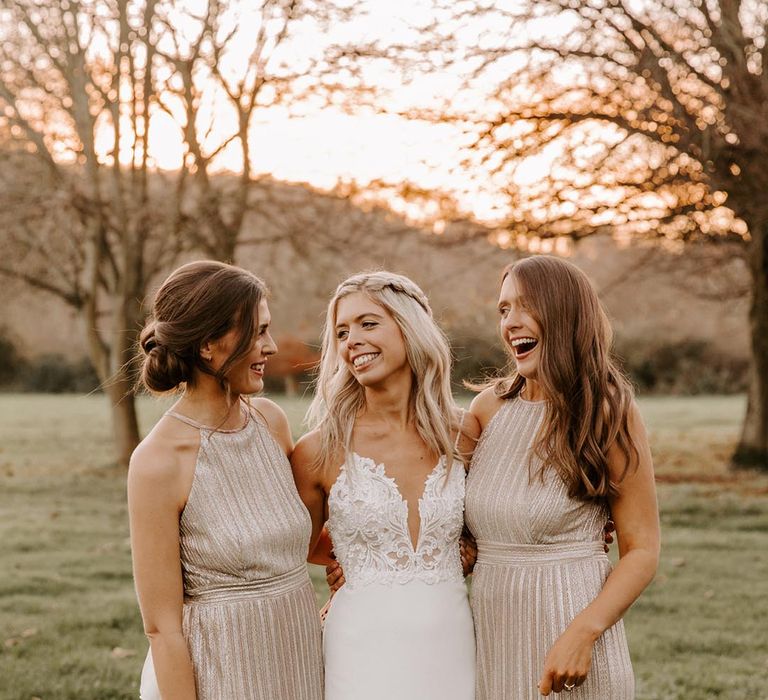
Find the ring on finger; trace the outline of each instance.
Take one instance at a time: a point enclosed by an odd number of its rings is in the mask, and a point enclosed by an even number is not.
[[[564,683],[563,687],[565,691],[570,692],[576,687],[576,683]]]

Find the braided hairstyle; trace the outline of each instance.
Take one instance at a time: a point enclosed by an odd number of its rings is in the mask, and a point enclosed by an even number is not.
[[[166,279],[156,293],[149,318],[139,337],[141,368],[139,382],[152,393],[165,393],[193,385],[198,371],[216,377],[223,389],[228,390],[227,373],[252,347],[256,325],[254,321],[259,304],[266,294],[266,287],[258,277],[241,268],[214,261],[197,261],[181,266]],[[233,328],[239,328],[239,335],[234,349],[218,371],[214,371],[200,356],[200,348],[207,342],[219,339]]]
[[[363,293],[387,312],[397,324],[402,334],[413,379],[410,400],[411,417],[424,443],[436,454],[447,457],[449,464],[458,456],[450,433],[458,427],[457,412],[451,390],[451,354],[447,338],[435,321],[427,296],[414,282],[405,276],[385,271],[357,273],[339,285],[329,303],[323,336],[321,358],[315,386],[315,395],[307,414],[307,423],[320,431],[321,453],[325,459],[345,458],[350,452],[355,418],[365,405],[365,390],[340,357],[335,329],[338,302],[344,297],[357,292]]]

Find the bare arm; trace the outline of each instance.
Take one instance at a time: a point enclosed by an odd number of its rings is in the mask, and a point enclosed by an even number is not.
[[[629,471],[619,486],[619,492],[610,504],[617,531],[620,559],[596,599],[576,617],[550,650],[539,687],[542,695],[548,695],[552,688],[558,693],[565,683],[579,685],[584,681],[589,669],[593,644],[604,632],[618,621],[653,579],[658,565],[660,546],[660,531],[653,470],[647,435],[637,408],[633,405],[629,421],[630,432],[639,452],[638,468]],[[623,470],[624,457],[616,447],[608,455],[612,478],[618,482]]]
[[[182,633],[183,584],[182,579],[179,537],[179,516],[187,495],[179,469],[171,452],[156,450],[149,446],[140,446],[132,457],[128,478],[128,499],[134,578],[145,632],[149,639],[158,686],[163,700],[195,700],[196,693],[193,669],[187,645]]]
[[[481,432],[481,425],[478,417],[474,414],[471,409],[463,413],[460,426],[460,433],[457,437],[457,445],[459,453],[464,460],[468,468]]]
[[[313,556],[316,550],[321,551],[318,545],[325,521],[326,503],[326,491],[323,480],[323,468],[317,466],[317,457],[319,453],[320,445],[319,437],[315,431],[302,437],[296,445],[291,456],[291,463],[294,479],[300,496],[310,515],[312,523],[312,533],[309,545],[308,558]],[[317,563],[328,563],[330,559],[313,557],[312,562]]]
[[[481,432],[480,422],[476,416],[471,411],[463,413],[460,427],[460,433],[457,438],[458,451],[465,463],[465,468],[469,470],[472,456]],[[464,577],[472,574],[477,558],[477,548],[475,538],[465,525],[465,527],[460,538],[460,555]]]

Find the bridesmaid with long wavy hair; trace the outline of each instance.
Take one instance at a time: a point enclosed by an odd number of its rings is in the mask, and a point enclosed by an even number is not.
[[[635,684],[621,617],[652,580],[658,564],[660,536],[652,465],[646,434],[629,384],[611,359],[611,326],[587,277],[576,266],[556,257],[534,256],[506,267],[498,301],[501,334],[515,365],[510,375],[494,381],[474,399],[471,409],[483,428],[468,476],[465,519],[477,542],[478,552],[471,597],[477,641],[477,700],[531,700],[563,690],[586,700],[631,700]],[[603,527],[609,512],[616,523],[620,560],[613,570],[603,550]]]

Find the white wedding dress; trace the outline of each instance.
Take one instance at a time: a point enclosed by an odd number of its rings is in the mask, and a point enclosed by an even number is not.
[[[458,541],[463,525],[465,471],[461,462],[454,462],[447,476],[443,458],[426,479],[423,496],[419,499],[420,531],[415,549],[408,530],[408,504],[404,501],[394,480],[386,475],[384,465],[352,453],[330,492],[328,529],[333,540],[335,554],[344,571],[346,583],[334,596],[324,627],[325,700],[473,700],[475,695],[475,642],[473,624],[461,567]]]

